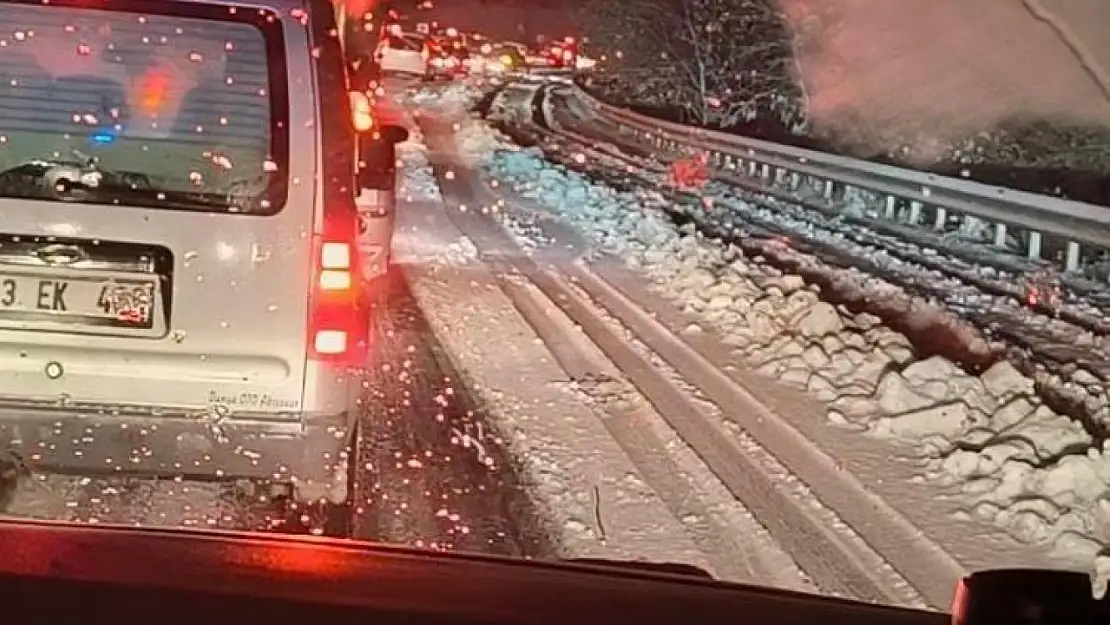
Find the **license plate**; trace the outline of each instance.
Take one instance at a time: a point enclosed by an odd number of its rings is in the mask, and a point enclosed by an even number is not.
[[[57,276],[0,272],[0,315],[14,321],[26,322],[31,325],[43,322],[50,324],[60,323],[108,328],[151,329],[154,323],[156,284],[153,280],[109,278],[104,276]]]

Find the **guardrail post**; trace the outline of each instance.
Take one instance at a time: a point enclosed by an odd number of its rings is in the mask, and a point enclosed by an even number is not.
[[[834,184],[832,180],[824,180],[823,185],[823,198],[827,200],[831,199],[833,195],[834,189]]]
[[[1080,253],[1081,249],[1079,243],[1072,241],[1068,241],[1066,245],[1065,264],[1065,270],[1070,273],[1075,272],[1079,269],[1080,257]]]
[[[912,225],[916,225],[920,223],[921,211],[923,207],[923,203],[919,201],[912,201],[910,206],[909,223]]]
[[[898,199],[896,196],[888,195],[885,199],[885,204],[884,217],[888,219],[894,219],[896,215],[896,211]]]
[[[757,170],[757,163],[753,161],[748,162],[747,172],[748,176],[755,177]]]
[[[944,230],[946,225],[947,219],[947,212],[945,208],[940,207],[936,207],[934,226],[935,230]]]
[[[770,179],[771,175],[771,168],[769,164],[763,164],[761,170],[761,178],[765,179]]]
[[[1007,229],[1007,225],[1002,223],[995,224],[993,246],[1000,248],[1004,248],[1006,244]]]
[[[1042,237],[1040,232],[1030,232],[1029,236],[1027,257],[1031,259],[1037,259],[1041,258]]]

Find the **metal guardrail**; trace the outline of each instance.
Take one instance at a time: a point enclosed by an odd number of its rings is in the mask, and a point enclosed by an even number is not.
[[[952,220],[971,215],[993,226],[993,246],[1004,247],[1010,232],[1023,244],[1029,259],[1042,259],[1045,251],[1068,272],[1078,271],[1086,259],[1110,252],[1110,208],[902,168],[713,131],[652,118],[601,102],[579,87],[573,87],[578,98],[603,119],[664,149],[690,148],[708,151],[712,165],[731,173],[756,177],[797,190],[805,181],[817,181],[825,198],[830,200],[853,188],[881,203],[876,212],[882,218],[939,231],[945,231]]]

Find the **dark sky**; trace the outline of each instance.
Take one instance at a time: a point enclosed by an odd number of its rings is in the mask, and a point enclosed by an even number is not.
[[[501,39],[524,40],[527,35],[534,39],[536,34],[543,34],[552,37],[575,35],[572,7],[580,3],[573,0],[433,0],[436,6],[434,10],[413,12],[413,16],[427,15],[445,25],[469,31],[476,30],[491,37]],[[400,7],[406,2],[399,2]]]

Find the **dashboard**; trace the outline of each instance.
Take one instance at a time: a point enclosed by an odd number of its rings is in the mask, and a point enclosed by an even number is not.
[[[941,625],[949,622],[947,615],[865,604],[715,581],[684,567],[627,566],[603,561],[552,563],[422,551],[322,538],[81,526],[0,520],[0,591],[6,615],[18,615],[19,623],[86,624],[99,618],[166,625],[236,623],[318,623],[329,625],[384,623],[516,624],[619,623],[759,623],[792,624]]]

